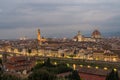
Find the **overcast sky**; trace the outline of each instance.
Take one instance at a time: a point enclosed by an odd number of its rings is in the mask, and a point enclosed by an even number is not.
[[[90,36],[90,33],[95,29],[97,29],[101,31],[101,34],[102,32],[104,36],[108,35],[115,36],[119,36],[120,34],[120,0],[0,0],[0,39],[7,39],[18,38],[21,36],[27,36],[30,38],[35,38],[37,29],[40,28],[43,36],[48,37],[73,37],[79,30],[85,35]]]

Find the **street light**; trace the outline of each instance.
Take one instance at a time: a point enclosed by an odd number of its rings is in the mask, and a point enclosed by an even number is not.
[[[91,66],[89,65],[86,67],[91,68]]]
[[[94,68],[98,69],[100,67],[97,66]]]
[[[76,66],[77,65],[73,64],[73,68],[75,71],[76,67]]]
[[[116,67],[115,69],[114,67],[114,71],[117,71]]]
[[[104,67],[104,70],[108,70],[108,68],[106,67]]]
[[[83,65],[80,65],[80,67],[83,67]]]

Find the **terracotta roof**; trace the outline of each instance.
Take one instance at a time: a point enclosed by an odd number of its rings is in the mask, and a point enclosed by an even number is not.
[[[98,30],[94,30],[92,34],[93,35],[101,35],[101,34]]]
[[[59,74],[58,73],[57,77],[64,77],[69,75],[70,74],[72,73],[70,72],[67,72]]]
[[[78,69],[79,73],[84,73],[96,75],[102,76],[106,76],[110,71],[109,70],[97,69],[93,68],[89,68],[83,67],[84,68],[79,68],[79,71]]]

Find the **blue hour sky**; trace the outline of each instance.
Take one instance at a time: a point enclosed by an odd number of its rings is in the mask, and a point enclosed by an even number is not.
[[[89,36],[94,29],[98,29],[103,35],[104,36],[119,36],[120,34],[120,0],[0,0],[0,39],[10,39],[14,38],[14,39],[18,38],[22,36],[26,36],[30,38],[35,38],[36,36],[36,31],[39,27],[40,28],[43,36],[48,37],[72,37],[80,30],[84,35]]]

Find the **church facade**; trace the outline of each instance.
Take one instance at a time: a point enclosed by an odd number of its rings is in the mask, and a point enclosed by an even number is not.
[[[79,30],[77,34],[73,39],[73,41],[80,42],[94,42],[98,41],[102,38],[101,34],[98,30],[94,30],[92,34],[91,33],[91,37],[85,37],[84,34],[83,36]]]

